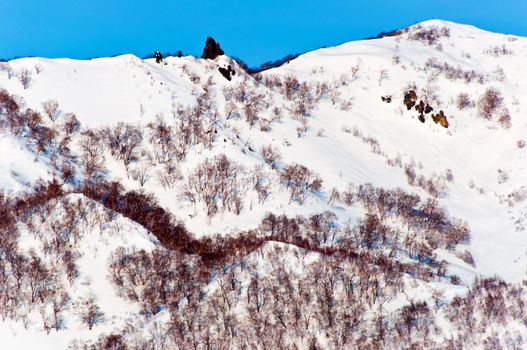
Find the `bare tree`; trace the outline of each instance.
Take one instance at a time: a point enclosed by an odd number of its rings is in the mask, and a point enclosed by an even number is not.
[[[348,111],[352,108],[353,104],[353,99],[351,96],[351,98],[344,100],[341,104],[340,109],[344,111]]]
[[[80,125],[81,127],[80,121],[79,121],[74,113],[65,113],[64,117],[62,118],[63,122],[62,127],[65,133],[69,135],[76,132],[80,130]]]
[[[30,71],[26,69],[22,69],[18,74],[18,78],[24,89],[26,89],[30,86],[32,79],[32,75]]]
[[[232,118],[236,118],[239,114],[237,105],[232,101],[228,101],[225,105],[225,115],[227,120]]]
[[[243,110],[245,117],[246,121],[248,122],[250,126],[253,126],[258,119],[258,115],[261,110],[264,106],[264,94],[254,94],[249,97],[245,99],[245,104],[244,102]]]
[[[325,82],[317,82],[314,89],[314,99],[316,103],[320,102],[322,99],[328,97],[330,90],[330,89],[329,85]]]
[[[500,91],[494,88],[488,88],[478,101],[477,105],[478,109],[478,115],[483,118],[488,120],[492,119],[494,114],[503,103],[503,97]]]
[[[471,100],[469,95],[467,94],[469,93],[461,93],[457,96],[456,101],[456,105],[459,110],[466,109],[464,108],[469,108],[474,106],[474,102],[472,101]]]
[[[379,73],[378,81],[378,85],[381,86],[381,85],[384,80],[388,78],[388,71],[385,69],[381,69]]]
[[[310,192],[318,192],[322,186],[322,180],[314,173],[305,166],[299,164],[287,165],[280,175],[280,183],[286,188],[290,190],[291,194],[290,201],[297,201],[301,204],[304,202]]]
[[[335,105],[338,100],[341,93],[337,88],[333,88],[330,93],[330,99],[333,105]]]
[[[182,193],[185,198],[195,204],[197,200],[203,201],[207,211],[207,216],[211,217],[217,213],[219,209],[230,211],[240,214],[243,202],[243,197],[247,190],[247,184],[241,180],[245,174],[244,168],[231,160],[222,153],[211,160],[208,159],[194,169],[188,177]]]
[[[37,63],[38,64],[35,64],[34,68],[37,75],[41,73],[43,70],[43,68],[41,64]]]
[[[139,182],[142,188],[150,178],[150,167],[144,162],[140,162],[142,163],[136,166],[130,171],[131,175],[134,180]]]
[[[281,159],[281,155],[278,149],[274,148],[271,144],[267,146],[262,146],[261,150],[260,152],[266,164],[268,164],[272,169],[276,169],[277,164]]]
[[[143,135],[141,130],[136,126],[120,122],[113,128],[108,128],[103,130],[103,134],[112,154],[123,161],[123,163],[127,171],[130,163],[137,160],[138,156],[137,152],[143,140]]]
[[[357,61],[357,62],[353,67],[352,65],[351,69],[352,74],[351,81],[353,81],[357,79],[358,72],[359,73],[362,62],[362,60],[360,57]]]
[[[175,188],[178,181],[182,179],[181,171],[179,167],[175,166],[166,165],[164,169],[156,171],[156,179],[159,184],[166,190]]]
[[[4,62],[0,62],[0,71],[5,71],[7,74],[9,80],[15,76],[15,73],[13,69],[9,64],[10,63]]]
[[[92,293],[86,297],[78,300],[75,306],[76,308],[77,314],[83,324],[87,326],[89,330],[92,330],[93,326],[105,322],[104,313],[96,303],[95,301],[95,297]]]
[[[104,158],[103,154],[104,150],[104,144],[101,135],[97,132],[92,130],[88,130],[82,133],[80,144],[82,150],[82,154],[81,163],[85,174],[87,178],[96,178],[102,175],[103,169]]]
[[[55,121],[58,116],[60,112],[59,109],[59,105],[57,101],[55,100],[49,100],[42,103],[42,106],[45,113],[52,122]]]
[[[57,332],[65,327],[63,315],[62,316],[63,312],[67,307],[70,300],[68,293],[62,289],[58,289],[53,295],[51,300],[52,310],[52,326]]]
[[[175,143],[175,137],[173,128],[167,125],[165,121],[161,116],[157,116],[155,120],[147,125],[150,130],[150,135],[149,140],[153,147],[154,151],[155,158],[157,162],[164,163],[170,160],[174,155],[176,146]]]

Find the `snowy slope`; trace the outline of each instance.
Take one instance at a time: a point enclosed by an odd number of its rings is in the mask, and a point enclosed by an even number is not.
[[[260,82],[244,74],[233,61],[224,56],[212,61],[187,57],[166,59],[164,65],[130,55],[81,61],[63,59],[23,58],[8,63],[15,73],[26,69],[32,72],[32,80],[26,89],[18,79],[0,71],[0,87],[23,98],[27,107],[42,111],[42,102],[53,99],[59,103],[61,112],[74,112],[84,128],[103,128],[122,122],[132,123],[144,130],[158,115],[171,125],[178,121],[178,108],[194,106],[197,98],[206,91],[212,95],[217,116],[207,116],[205,123],[216,136],[210,148],[194,145],[178,165],[182,176],[174,188],[165,189],[154,177],[164,167],[152,161],[149,180],[142,186],[129,175],[123,163],[105,151],[106,177],[121,182],[128,189],[143,189],[155,194],[161,205],[176,215],[198,237],[236,232],[257,227],[267,211],[290,216],[305,215],[330,210],[336,213],[341,224],[359,219],[363,209],[328,205],[332,189],[345,190],[349,184],[370,184],[391,189],[399,187],[425,198],[429,195],[425,189],[408,183],[404,167],[412,165],[418,175],[437,179],[445,188],[438,201],[453,216],[465,220],[471,230],[471,242],[464,247],[474,256],[475,268],[467,266],[450,252],[437,251],[438,255],[450,263],[449,271],[461,276],[464,284],[469,284],[474,277],[497,275],[510,282],[522,282],[527,270],[527,245],[524,222],[527,217],[525,156],[527,148],[518,146],[518,141],[527,138],[527,86],[524,63],[527,52],[527,38],[486,32],[473,27],[433,19],[410,28],[399,35],[372,40],[352,42],[307,53],[284,65],[261,73]],[[249,171],[260,165],[270,180],[270,195],[262,204],[251,190],[244,198],[242,213],[221,212],[210,219],[201,204],[193,205],[181,195],[181,187],[195,167],[205,160],[223,153]],[[81,280],[90,280],[103,309],[115,309],[116,324],[126,309],[125,301],[101,293],[111,292],[107,280],[93,272],[105,268],[104,262],[110,251],[122,244],[153,247],[145,231],[128,222],[121,222],[126,236],[104,240],[86,238],[77,249],[83,251]],[[46,155],[34,156],[21,139],[1,133],[0,146],[0,188],[9,193],[23,190],[39,178],[50,179],[52,170]],[[270,144],[282,154],[278,169],[292,163],[300,163],[317,173],[323,181],[322,191],[309,196],[303,204],[289,201],[289,193],[281,188],[278,175],[266,165],[259,150]],[[265,96],[266,105],[259,113],[261,118],[271,118],[273,108],[279,108],[283,116],[263,132],[258,125],[250,126],[241,118],[226,117],[226,89],[244,84]],[[292,105],[279,89],[262,83],[266,79],[291,77],[311,83],[328,83],[335,95],[323,97],[306,117],[295,118]],[[500,91],[511,118],[511,128],[502,127],[495,116],[492,121],[478,117],[477,99],[490,87]],[[416,110],[407,111],[402,98],[410,86],[420,98],[426,94],[435,111],[443,110],[450,124],[446,130],[428,118],[424,124],[418,122]],[[434,28],[447,28],[450,34],[428,41],[414,39],[417,32]],[[216,69],[231,64],[237,71],[231,82],[223,78]],[[456,100],[460,93],[467,93],[476,106],[459,109]],[[470,80],[451,76],[456,68],[461,74],[475,72]],[[152,147],[145,138],[141,149],[145,160]],[[81,155],[80,137],[73,141],[73,151]],[[22,341],[25,333],[14,325],[15,334]],[[390,105],[380,99],[387,95],[393,96]],[[68,340],[85,335],[74,331]],[[460,291],[457,286],[448,293],[451,297]],[[25,348],[28,344],[16,343],[13,348]],[[51,347],[57,340],[45,336]],[[306,130],[300,134],[297,129],[304,125]]]
[[[102,206],[93,202],[81,195],[72,194],[59,201],[53,201],[49,216],[34,223],[33,229],[23,224],[19,245],[23,248],[23,252],[35,251],[39,256],[44,256],[45,245],[36,237],[49,237],[53,222],[60,222],[65,216],[65,207],[78,206],[91,209],[86,216],[78,218],[76,226],[80,236],[70,248],[74,255],[79,255],[77,263],[78,275],[73,284],[64,281],[73,306],[63,315],[66,332],[52,330],[48,335],[43,328],[41,312],[38,307],[22,311],[24,321],[14,322],[6,319],[0,328],[3,339],[2,349],[32,349],[37,343],[40,348],[49,349],[65,349],[73,340],[92,339],[105,330],[123,326],[129,317],[134,317],[138,311],[136,306],[119,297],[109,278],[108,265],[112,253],[119,247],[151,250],[159,243],[143,227],[119,215],[113,220],[102,222],[97,219],[106,215]],[[95,332],[87,330],[81,323],[77,314],[80,307],[75,304],[88,295],[93,296],[104,313],[105,326],[94,325]],[[44,264],[52,270],[57,267],[57,262],[50,256],[44,259]],[[45,313],[50,317],[49,306]]]
[[[50,180],[51,178],[48,167],[44,159],[35,155],[26,148],[25,145],[15,138],[8,134],[0,133],[0,188],[8,193],[12,191],[17,192],[25,189],[39,179]]]
[[[160,66],[152,59],[142,60],[132,55],[124,55],[112,58],[99,58],[86,61],[65,59],[24,58],[8,62],[15,72],[28,69],[34,72],[29,89],[25,90],[16,78],[8,79],[6,75],[2,75],[2,86],[14,94],[22,96],[30,107],[41,109],[41,102],[51,99],[57,100],[63,112],[74,112],[84,126],[98,126],[111,124],[120,121],[143,123],[151,119],[157,114],[172,115],[173,107],[176,103],[189,104],[194,101],[192,96],[196,88],[189,78],[190,73],[203,78],[206,71],[211,69],[208,64],[192,57],[186,57],[179,59],[169,58],[166,65]],[[33,67],[40,66],[41,72],[37,74]]]
[[[527,244],[516,229],[517,221],[523,221],[526,207],[520,203],[511,208],[500,202],[501,198],[524,186],[525,171],[522,165],[524,150],[515,145],[525,134],[524,116],[527,93],[527,82],[516,78],[523,75],[522,59],[527,53],[527,39],[486,32],[473,27],[443,21],[434,20],[421,23],[422,27],[449,27],[451,37],[438,39],[442,49],[417,41],[405,40],[407,35],[347,43],[339,46],[310,52],[279,68],[266,71],[262,75],[293,75],[301,81],[343,82],[339,99],[353,98],[350,111],[340,111],[328,101],[321,102],[309,118],[309,126],[305,137],[295,137],[298,123],[287,118],[265,133],[237,122],[236,126],[242,141],[237,144],[218,142],[211,152],[207,150],[196,153],[186,161],[189,168],[201,159],[222,152],[242,164],[252,165],[260,161],[240,152],[240,144],[248,140],[255,151],[270,143],[281,150],[284,163],[299,162],[318,172],[324,181],[326,193],[333,187],[343,188],[350,183],[360,184],[368,182],[390,188],[405,185],[404,171],[386,165],[385,158],[400,157],[404,163],[414,162],[423,168],[418,172],[427,175],[452,169],[454,182],[448,185],[448,195],[441,200],[453,215],[467,220],[473,232],[472,250],[480,273],[489,276],[495,273],[510,280],[521,280],[525,272]],[[75,113],[84,126],[106,126],[122,121],[144,124],[159,113],[171,121],[175,104],[192,105],[201,87],[189,79],[191,73],[196,74],[202,83],[213,76],[217,96],[221,94],[221,87],[241,80],[240,74],[228,83],[215,68],[230,63],[225,57],[214,63],[189,57],[166,59],[167,65],[157,65],[151,60],[142,61],[130,55],[116,57],[84,61],[29,58],[9,62],[15,71],[40,65],[43,71],[34,75],[30,88],[24,89],[16,79],[0,73],[1,85],[12,93],[22,96],[30,107],[41,110],[40,103],[52,98],[59,102],[61,110]],[[238,217],[229,215],[214,218],[207,224],[207,219],[199,215],[186,222],[192,232],[213,232],[254,227],[254,219],[271,208],[288,213],[317,212],[324,206],[315,199],[301,208],[293,204],[284,207],[284,196],[277,193],[275,199],[268,202],[265,207],[247,211]],[[474,101],[489,85],[502,91],[512,116],[512,129],[506,130],[476,117],[476,108],[459,111],[453,102],[460,92],[468,92]],[[422,125],[415,119],[416,111],[407,112],[402,104],[404,87],[413,82],[421,89],[431,85],[437,93],[437,109],[444,109],[451,127],[447,130],[429,122]],[[486,77],[485,83],[452,81],[439,74],[424,71],[425,62],[430,58],[467,70],[475,70]],[[156,192],[164,206],[172,208],[182,217],[192,214],[193,210],[174,200],[175,191],[168,193],[151,182],[145,187]],[[342,130],[357,127],[363,134],[377,139],[386,157],[381,157],[368,152],[369,146]],[[505,45],[513,54],[495,57],[484,52]],[[498,169],[505,170],[511,179],[502,184],[498,183]],[[499,82],[495,76],[496,67],[502,67],[506,78]],[[393,95],[393,104],[382,103],[380,95]],[[221,133],[228,139],[234,138],[225,125]],[[483,189],[483,194],[469,187],[470,182]],[[387,76],[380,84],[377,79],[383,69]],[[359,66],[355,79],[351,77],[352,66]],[[119,179],[125,179],[125,175],[112,167]],[[399,56],[401,63],[394,65],[392,56]],[[319,129],[324,129],[324,137],[315,136]],[[280,97],[274,97],[278,106]],[[218,100],[220,115],[222,103]]]
[[[302,144],[284,150],[284,154],[322,172],[324,179],[338,174],[344,181],[369,182],[386,186],[399,186],[405,182],[387,167],[375,163],[375,157],[363,151],[357,151],[348,135],[342,133],[339,126],[356,126],[365,133],[379,140],[381,148],[392,158],[398,156],[407,161],[411,159],[422,164],[424,173],[440,173],[447,169],[453,170],[454,183],[449,186],[449,193],[442,201],[452,214],[468,221],[473,233],[472,250],[480,273],[487,275],[497,274],[511,280],[521,280],[525,274],[527,245],[520,230],[516,230],[517,220],[524,221],[525,203],[519,203],[513,208],[499,201],[501,197],[525,186],[524,149],[517,148],[517,141],[525,137],[527,92],[527,85],[521,77],[525,75],[522,59],[527,53],[527,39],[485,32],[473,27],[441,21],[422,22],[422,27],[437,26],[450,28],[450,38],[441,38],[442,50],[411,41],[386,38],[371,41],[347,43],[337,47],[310,52],[279,68],[265,72],[265,74],[292,74],[306,80],[337,78],[359,62],[361,66],[356,81],[349,83],[344,93],[353,97],[354,104],[351,113],[339,113],[320,110],[315,112],[314,131],[320,126],[328,132],[327,142],[340,142],[334,147],[325,147],[325,140],[312,142],[302,139]],[[501,90],[512,114],[512,129],[505,130],[476,117],[476,110],[459,111],[452,102],[460,92],[468,92],[475,100],[489,85]],[[437,87],[438,105],[448,115],[451,126],[447,131],[431,123],[421,125],[415,118],[416,112],[402,111],[402,89],[411,81],[421,88],[429,84]],[[418,70],[430,57],[468,71],[474,69],[488,77],[486,84],[451,81],[443,77],[431,78],[432,74]],[[483,52],[488,49],[504,45],[514,53],[501,57],[493,57]],[[507,171],[511,179],[503,184],[498,184],[498,168]],[[495,80],[493,72],[500,66],[507,77],[503,82]],[[383,104],[380,100],[380,95],[394,95],[394,104]],[[386,69],[388,77],[379,84],[377,79],[381,69]],[[484,190],[483,194],[467,186],[472,181]],[[392,66],[391,61],[394,55],[400,55],[400,65]],[[320,66],[324,73],[312,74]],[[345,154],[328,157],[338,151]],[[343,186],[342,182],[335,181],[336,186]]]

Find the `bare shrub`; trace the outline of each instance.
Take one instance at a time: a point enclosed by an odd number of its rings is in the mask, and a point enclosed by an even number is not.
[[[388,78],[388,71],[385,69],[381,69],[379,72],[378,81],[378,85],[381,86],[382,82],[386,79]]]
[[[6,62],[0,62],[0,71],[5,71],[7,74],[8,79],[10,79],[14,77],[15,75],[15,73],[12,67]]]
[[[266,132],[270,130],[271,130],[271,126],[273,122],[279,121],[282,117],[282,112],[280,108],[276,107],[274,107],[269,118],[265,118],[259,119],[260,132],[261,131]]]
[[[79,300],[76,307],[77,313],[82,323],[87,326],[90,331],[94,326],[103,322],[104,322],[104,313],[96,303],[93,294],[87,297]]]
[[[356,80],[360,71],[360,70],[362,63],[362,58],[359,57],[355,65],[351,66],[351,73],[352,71],[351,81],[352,81]]]
[[[438,40],[443,37],[450,37],[450,29],[446,27],[440,27],[432,26],[428,28],[422,28],[421,26],[417,26],[414,31],[408,34],[408,40],[419,41],[424,43],[430,46],[437,44]]]
[[[59,105],[57,101],[55,100],[50,100],[43,102],[42,105],[44,112],[52,122],[55,121],[59,114],[60,113],[59,109]]]
[[[334,87],[334,88],[331,89],[330,95],[330,99],[332,103],[332,105],[335,105],[338,100],[341,93],[338,89]]]
[[[201,79],[196,73],[191,72],[190,71],[189,76],[190,81],[197,85],[198,84],[200,83]]]
[[[141,187],[143,187],[150,178],[150,168],[145,162],[141,162],[141,164],[137,165],[129,171],[133,180],[138,181]]]
[[[452,170],[448,168],[445,171],[444,177],[446,181],[452,183],[454,180],[454,176]]]
[[[502,44],[504,45],[498,46],[492,46],[485,50],[484,53],[488,55],[490,55],[496,57],[508,55],[512,55],[513,51],[509,49],[506,45]]]
[[[498,120],[499,125],[504,129],[508,129],[512,126],[510,113],[509,112],[507,108],[502,108],[499,113]]]
[[[313,96],[316,103],[320,102],[322,99],[328,97],[330,90],[329,85],[325,82],[318,82],[315,84],[314,91],[314,96]]]
[[[173,128],[167,125],[164,119],[159,115],[154,121],[147,124],[150,132],[149,139],[150,144],[153,146],[155,160],[160,163],[165,163],[169,162],[173,158],[177,158],[176,153],[176,147],[175,143],[176,137]]]
[[[489,120],[492,119],[493,115],[503,103],[503,97],[500,91],[494,88],[488,88],[485,92],[479,99],[477,104],[478,110],[478,115],[482,118]]]
[[[88,179],[101,177],[104,171],[104,143],[103,139],[99,133],[92,130],[88,130],[82,133],[80,145],[82,151],[81,164],[85,175]]]
[[[463,110],[462,109],[474,107],[474,103],[470,98],[470,96],[466,93],[463,92],[459,94],[456,99],[456,105],[459,110]]]
[[[267,145],[269,146],[262,146],[261,150],[260,152],[266,164],[268,164],[272,169],[276,169],[277,164],[281,159],[281,155],[278,149],[273,147],[272,145]]]
[[[502,184],[508,181],[509,177],[509,176],[507,171],[502,169],[498,169],[498,183],[501,184]]]
[[[288,75],[283,78],[283,82],[282,87],[285,94],[285,97],[289,100],[293,100],[297,94],[300,89],[300,83],[298,79],[291,75]]]
[[[299,138],[304,136],[306,133],[308,129],[308,118],[304,117],[301,117],[300,120],[301,126],[297,127],[297,134]]]
[[[293,164],[285,167],[280,175],[280,183],[291,192],[290,201],[296,201],[302,204],[305,200],[310,192],[316,192],[320,191],[322,184],[322,180],[314,173],[305,166],[298,164]]]
[[[74,113],[66,113],[62,119],[63,121],[62,127],[64,132],[68,135],[70,135],[80,130],[80,125],[81,127],[80,121],[79,121]]]
[[[340,109],[343,111],[348,111],[352,108],[353,104],[353,98],[350,98],[343,101],[342,102],[340,106]]]
[[[463,252],[459,252],[455,255],[469,265],[473,267],[475,267],[475,261],[472,255],[468,250],[464,250]]]
[[[30,86],[32,79],[32,75],[30,71],[26,69],[22,69],[18,74],[18,79],[22,85],[24,89],[26,89]]]
[[[143,134],[139,127],[121,122],[119,122],[114,128],[107,128],[102,131],[102,135],[103,135],[112,155],[119,159],[121,159],[127,171],[130,164],[138,159],[138,151],[143,139]]]
[[[332,205],[341,201],[341,198],[340,193],[336,187],[332,188],[327,204]]]
[[[237,105],[232,101],[228,101],[225,105],[225,107],[224,112],[227,120],[233,118],[235,118],[239,116],[239,113]]]
[[[441,63],[435,58],[431,58],[426,61],[424,66],[424,70],[427,71],[431,70],[432,72],[431,78],[434,78],[441,74],[450,80],[454,81],[459,80],[464,80],[467,84],[475,80],[477,83],[483,84],[487,79],[486,75],[482,73],[477,72],[474,70],[465,70],[460,66],[455,67],[450,65],[446,62]]]
[[[254,94],[246,99],[242,109],[246,120],[249,125],[253,126],[258,119],[258,115],[260,111],[264,108],[265,104],[264,100],[265,96],[262,94]]]
[[[171,166],[167,164],[164,169],[156,171],[156,179],[159,184],[166,190],[175,188],[177,183],[182,177],[181,171],[179,167]]]
[[[255,190],[258,195],[258,201],[261,205],[266,201],[271,192],[271,174],[262,167],[264,166],[258,165],[250,171],[250,176],[252,180],[253,185],[253,189]]]
[[[420,95],[422,99],[425,103],[432,104],[437,104],[438,102],[438,94],[439,88],[437,85],[433,85],[429,83],[427,83],[427,85],[422,88],[420,92]]]
[[[210,160],[208,159],[196,167],[189,175],[186,183],[183,187],[182,196],[195,205],[199,201],[203,201],[207,212],[207,216],[212,217],[220,210],[233,212],[239,215],[243,207],[243,198],[247,190],[246,184],[242,180],[244,176],[245,172],[244,168],[231,160],[226,155],[222,154]]]
[[[497,66],[493,73],[497,81],[503,82],[506,78],[506,76],[504,70],[499,66]]]
[[[527,198],[527,190],[521,188],[513,191],[507,195],[507,197],[511,206],[512,206],[516,203],[524,202]]]

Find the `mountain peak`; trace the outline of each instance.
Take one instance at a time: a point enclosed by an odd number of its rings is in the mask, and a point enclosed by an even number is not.
[[[206,43],[201,58],[204,59],[212,59],[212,60],[221,55],[224,55],[224,51],[221,49],[220,44],[216,42],[213,38],[209,36],[206,41]]]

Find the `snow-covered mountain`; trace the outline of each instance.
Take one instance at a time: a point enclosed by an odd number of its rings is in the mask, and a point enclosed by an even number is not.
[[[351,42],[305,54],[281,66],[250,76],[226,55],[213,60],[167,57],[162,65],[130,55],[81,61],[65,59],[23,58],[0,64],[0,187],[4,192],[1,231],[15,243],[0,247],[5,289],[0,292],[2,348],[84,348],[90,341],[95,348],[213,349],[228,348],[411,348],[416,344],[432,348],[523,348],[527,341],[524,282],[527,265],[527,243],[524,220],[527,216],[526,122],[527,86],[524,62],[527,58],[527,38],[491,33],[469,26],[434,19],[374,40]],[[31,268],[19,271],[10,250]],[[419,118],[419,102],[434,109]],[[95,311],[91,326],[84,310]]]

